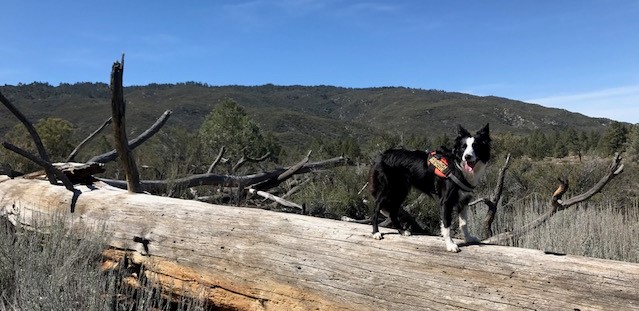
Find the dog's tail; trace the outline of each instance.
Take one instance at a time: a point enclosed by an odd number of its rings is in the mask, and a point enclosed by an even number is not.
[[[377,198],[377,193],[378,195],[379,190],[383,188],[387,182],[384,173],[384,164],[381,154],[375,161],[371,167],[369,174],[369,188],[371,193],[374,198]]]

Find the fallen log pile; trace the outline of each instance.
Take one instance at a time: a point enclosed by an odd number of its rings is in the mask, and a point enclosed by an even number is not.
[[[541,251],[484,244],[464,246],[460,253],[445,252],[441,238],[429,236],[404,237],[394,234],[395,230],[385,229],[386,239],[377,241],[370,238],[369,226],[332,220],[246,208],[222,206],[143,194],[131,194],[98,182],[91,185],[77,185],[79,195],[41,180],[0,176],[0,217],[7,217],[12,223],[30,227],[42,216],[61,214],[68,224],[100,227],[110,237],[108,243],[113,249],[104,253],[107,258],[116,261],[123,256],[143,267],[143,274],[157,286],[183,296],[204,298],[223,309],[232,310],[426,310],[466,309],[475,310],[552,310],[629,310],[639,308],[639,265],[635,264],[567,255],[547,254]]]

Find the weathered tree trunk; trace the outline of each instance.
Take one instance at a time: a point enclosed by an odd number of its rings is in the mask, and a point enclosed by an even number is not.
[[[112,97],[111,101],[112,119],[112,125],[116,149],[119,159],[119,163],[125,172],[126,176],[128,192],[137,193],[142,192],[140,184],[139,172],[133,156],[129,147],[126,132],[126,104],[123,93],[123,77],[124,55],[122,55],[122,62],[114,62],[111,76],[111,86]]]
[[[299,215],[236,207],[221,206],[142,194],[133,194],[99,185],[77,187],[83,192],[76,198],[74,214],[68,212],[73,194],[63,188],[42,181],[0,176],[0,215],[29,226],[38,215],[63,214],[68,223],[104,226],[111,246],[128,252],[128,259],[143,266],[145,275],[160,287],[171,288],[178,294],[205,298],[228,310],[483,310],[630,310],[639,308],[639,264],[572,256],[545,254],[541,251],[483,244],[463,247],[460,253],[448,253],[441,238],[426,236],[403,237],[387,229],[384,241],[371,239],[369,226]]]

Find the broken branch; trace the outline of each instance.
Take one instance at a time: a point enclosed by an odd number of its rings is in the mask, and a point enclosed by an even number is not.
[[[222,157],[225,151],[225,146],[222,146],[216,158],[213,162],[209,167],[207,171],[207,173],[211,173],[215,167],[216,166],[217,166],[222,159]]]
[[[232,175],[221,175],[208,173],[206,174],[197,174],[182,178],[170,180],[154,180],[140,181],[144,190],[154,193],[166,192],[170,187],[183,188],[187,188],[205,185],[219,185],[224,186],[235,185],[239,186],[241,184],[255,187],[258,183],[263,183],[270,180],[275,180],[285,172],[289,171],[290,168],[280,168],[267,172],[242,176]],[[343,157],[338,157],[327,160],[303,164],[294,174],[302,174],[321,169],[325,169],[340,166],[352,165],[354,164],[350,159]],[[104,179],[98,178],[100,180],[112,186],[117,187],[122,189],[126,189],[126,182],[121,180]],[[280,183],[273,183],[276,185]]]
[[[246,148],[242,149],[243,154],[239,161],[233,166],[232,171],[235,172],[242,166],[247,162],[257,163],[260,162],[264,161],[270,157],[272,152],[268,152],[262,156],[258,158],[251,158],[246,152]]]
[[[128,142],[128,146],[130,150],[133,150],[139,146],[159,131],[167,121],[170,116],[173,112],[170,110],[166,110],[151,127],[142,133],[137,137],[133,139]],[[107,163],[116,160],[117,156],[117,152],[115,149],[100,155],[95,156],[86,162],[90,162]]]
[[[500,202],[503,191],[504,185],[505,174],[510,164],[510,160],[511,156],[509,152],[506,158],[505,162],[499,173],[497,185],[496,185],[492,195],[490,198],[481,198],[470,203],[469,202],[469,206],[472,206],[478,203],[482,202],[487,205],[488,209],[486,216],[483,223],[483,231],[484,237],[490,237],[493,235],[492,226],[493,221],[494,221],[499,202]]]
[[[560,179],[560,184],[557,190],[554,192],[548,205],[548,210],[536,219],[522,227],[509,232],[505,232],[491,237],[483,241],[485,243],[498,243],[503,241],[515,239],[542,225],[546,222],[558,212],[566,209],[578,203],[588,200],[595,194],[601,191],[611,180],[622,172],[624,167],[621,161],[622,159],[618,152],[613,156],[613,160],[608,169],[608,172],[591,188],[587,191],[572,198],[562,201],[562,197],[568,189],[568,181]]]
[[[50,162],[43,160],[36,156],[12,144],[7,142],[3,142],[2,144],[5,148],[18,154],[28,159],[42,167],[47,172],[51,172],[62,182],[66,189],[70,191],[75,192],[75,188],[67,176],[60,171],[55,168]],[[56,181],[55,177],[53,180]],[[51,182],[51,179],[48,180]]]
[[[249,188],[248,191],[249,193],[258,195],[265,198],[272,200],[284,206],[295,208],[297,208],[303,211],[304,207],[300,205],[269,193],[251,188]]]
[[[40,137],[35,129],[29,120],[0,92],[0,100],[21,122],[24,125],[31,136],[37,149],[39,155],[42,160],[46,162],[50,162],[48,155],[44,147]],[[55,172],[50,167],[44,166],[45,173],[48,179],[51,184],[56,184],[57,181]]]
[[[72,162],[79,151],[90,141],[102,131],[107,125],[111,124],[112,120],[112,117],[109,117],[98,129],[93,132],[86,138],[70,153],[65,162]]]

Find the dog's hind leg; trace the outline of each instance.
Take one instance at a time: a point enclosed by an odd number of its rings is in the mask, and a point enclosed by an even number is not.
[[[389,217],[391,220],[393,225],[398,231],[401,235],[406,236],[411,236],[411,234],[410,230],[403,228],[403,227],[400,222],[398,217],[399,215],[399,210],[401,209],[401,205],[400,207],[395,208],[390,212],[389,213]]]
[[[379,214],[381,211],[381,202],[383,199],[381,196],[377,198],[376,199],[375,209],[372,216],[372,222],[373,230],[372,237],[377,240],[381,240],[383,238],[382,235],[379,231],[379,226],[378,222]]]
[[[390,219],[392,223],[394,228],[398,229],[399,233],[405,236],[411,236],[410,231],[403,229],[399,220],[398,215],[399,209],[401,208],[400,203],[397,203],[397,197],[380,196],[376,201],[376,206],[375,211],[372,218],[373,232],[373,238],[379,240],[383,238],[379,230],[378,218],[380,213]]]
[[[470,233],[467,226],[467,217],[468,207],[467,205],[463,205],[459,211],[458,215],[459,219],[459,227],[463,234],[465,242],[468,243],[478,243],[479,241],[480,240],[476,237],[470,234]]]

